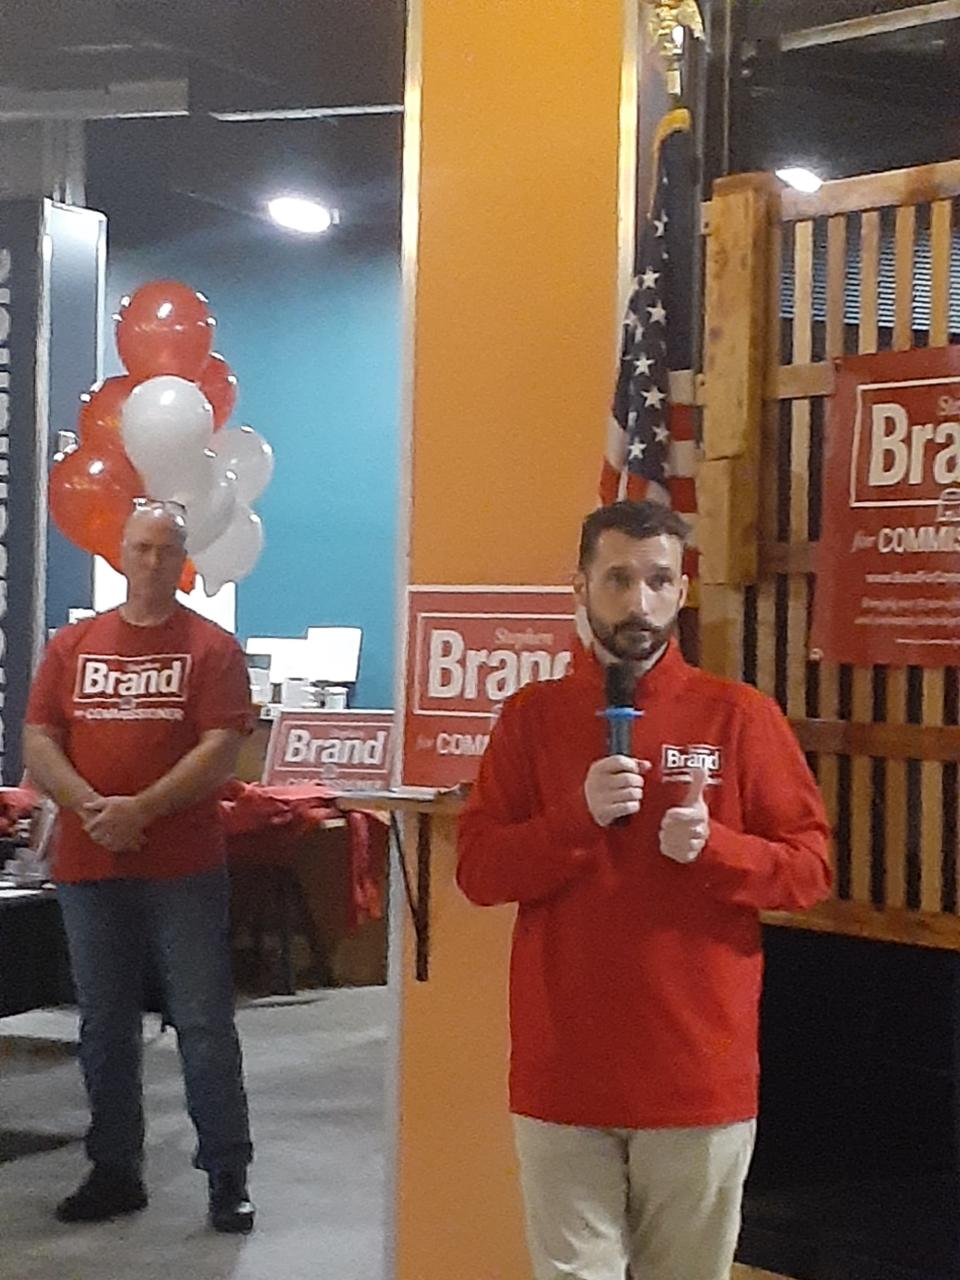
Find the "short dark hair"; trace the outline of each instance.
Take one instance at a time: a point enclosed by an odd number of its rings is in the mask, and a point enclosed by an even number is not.
[[[586,568],[593,556],[599,538],[605,530],[617,530],[638,541],[662,535],[674,537],[685,545],[690,533],[689,525],[673,510],[658,502],[623,500],[594,510],[584,520],[582,525],[579,552],[579,569]]]

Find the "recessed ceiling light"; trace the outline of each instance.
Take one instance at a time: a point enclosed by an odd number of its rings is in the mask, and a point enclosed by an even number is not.
[[[823,180],[811,170],[804,167],[787,167],[776,170],[776,176],[786,184],[803,193],[812,194],[818,191],[823,186]]]
[[[333,222],[333,215],[328,208],[314,201],[300,197],[277,197],[269,201],[267,207],[271,217],[279,226],[305,234],[320,234],[328,230]]]

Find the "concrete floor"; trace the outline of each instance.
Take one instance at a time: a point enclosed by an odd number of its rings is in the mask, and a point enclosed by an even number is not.
[[[60,1010],[0,1020],[0,1128],[71,1136],[69,1146],[0,1163],[0,1279],[13,1280],[170,1280],[179,1275],[205,1280],[383,1280],[384,1165],[385,1161],[384,1078],[389,996],[383,987],[314,992],[291,1000],[275,999],[249,1003],[239,1010],[257,1155],[251,1174],[251,1191],[258,1208],[257,1231],[244,1239],[217,1236],[205,1226],[205,1177],[192,1169],[193,1133],[183,1107],[174,1034],[158,1035],[156,1018],[147,1019],[145,1061],[150,1205],[145,1212],[114,1224],[65,1227],[52,1219],[52,1205],[75,1185],[86,1169],[80,1142],[85,1126],[84,1096],[74,1055],[75,1016]]]

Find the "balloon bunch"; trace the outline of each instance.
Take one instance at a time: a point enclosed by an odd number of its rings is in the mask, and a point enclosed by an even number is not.
[[[255,565],[263,545],[262,522],[249,506],[268,484],[273,470],[273,453],[268,443],[249,426],[224,428],[236,403],[237,379],[222,356],[211,350],[215,322],[202,295],[172,280],[144,284],[132,297],[123,299],[116,320],[116,346],[128,373],[105,380],[83,396],[78,422],[80,446],[55,456],[49,487],[50,511],[65,537],[119,569],[121,535],[135,496],[175,501],[184,507],[189,558],[180,586],[189,592],[199,571],[207,594],[214,595],[226,582],[242,580]]]

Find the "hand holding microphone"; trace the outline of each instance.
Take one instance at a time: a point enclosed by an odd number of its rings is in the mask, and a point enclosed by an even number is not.
[[[701,766],[690,769],[691,779],[683,805],[666,810],[660,828],[660,850],[662,854],[680,864],[690,864],[698,858],[706,843],[709,833],[709,814],[704,794],[707,780],[706,772]]]
[[[587,805],[594,820],[600,827],[607,827],[619,820],[624,820],[639,811],[643,797],[644,775],[651,767],[649,762],[622,755],[611,755],[595,761],[589,769],[584,784],[584,793]]]
[[[599,826],[624,825],[639,810],[643,795],[643,774],[651,768],[650,762],[635,759],[632,754],[633,725],[643,713],[634,707],[636,676],[631,664],[625,662],[608,665],[605,674],[605,708],[599,714],[606,718],[608,755],[591,766],[584,784],[584,793],[590,813]]]

